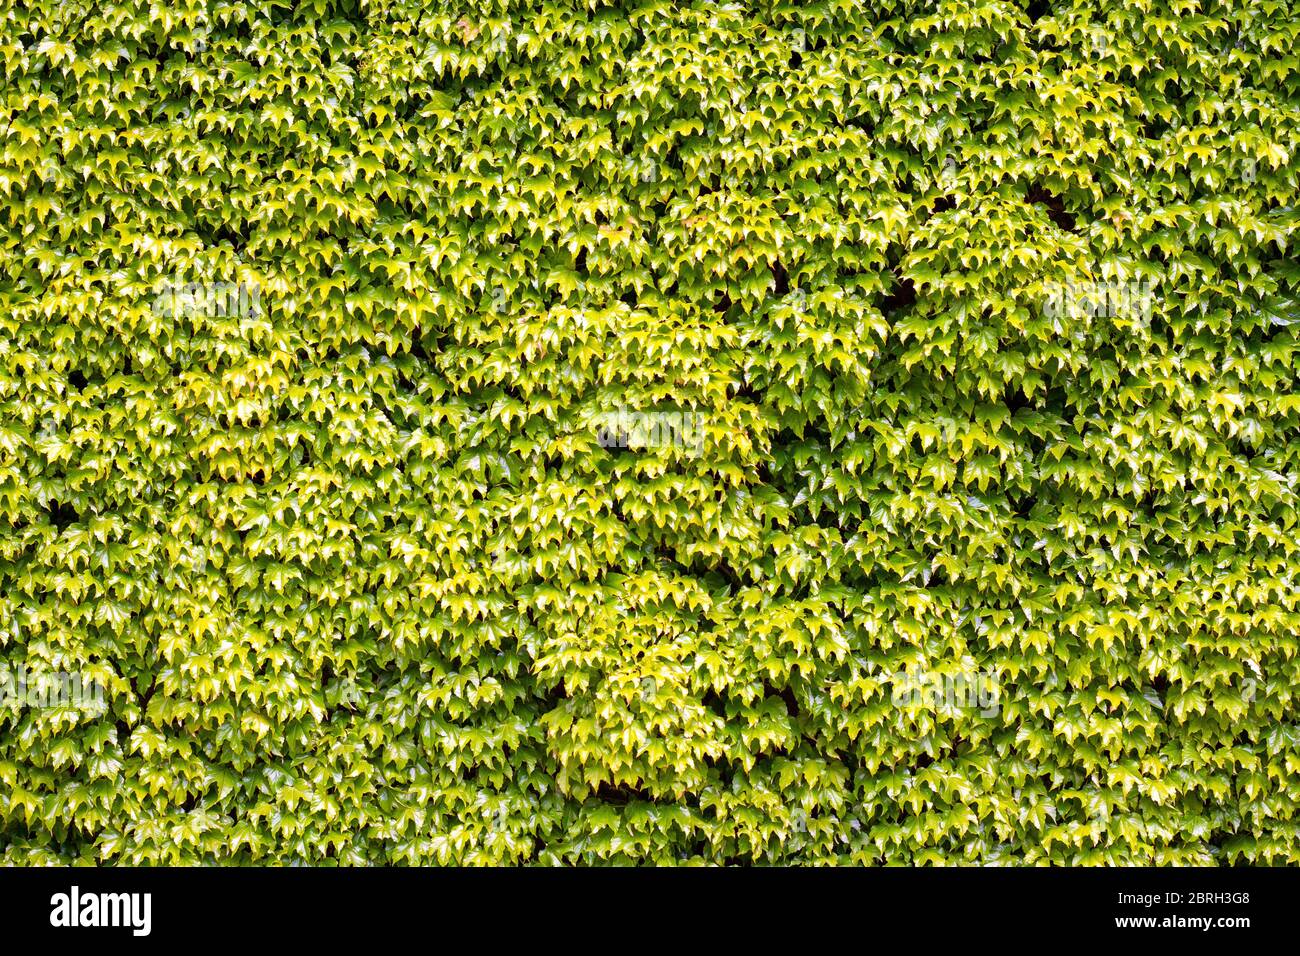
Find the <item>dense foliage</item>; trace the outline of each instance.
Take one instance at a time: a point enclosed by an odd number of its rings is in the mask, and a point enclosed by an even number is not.
[[[1129,863],[1300,862],[1300,732],[1297,728],[1300,400],[1295,394],[1300,16],[1291,0],[668,2],[74,2],[3,0],[0,40],[0,661],[11,673],[78,676],[103,688],[103,705],[57,704],[11,688],[0,708],[0,862],[422,863],[554,862]],[[996,702],[900,692],[902,672],[920,687],[995,687]]]

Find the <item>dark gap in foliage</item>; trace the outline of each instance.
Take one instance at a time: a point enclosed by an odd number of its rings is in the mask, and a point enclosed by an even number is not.
[[[419,360],[427,362],[429,357],[424,347],[421,327],[416,326],[412,333],[409,344],[408,353]]]
[[[98,838],[97,834],[88,831],[75,822],[66,825],[66,829],[62,829],[62,839],[58,841],[56,846],[49,848],[60,854],[74,858],[79,858],[89,850],[93,848]]]
[[[902,276],[895,270],[894,275],[895,284],[890,293],[881,300],[878,307],[880,312],[885,315],[908,308],[916,303],[915,285],[910,278]]]
[[[1026,201],[1032,204],[1039,204],[1046,207],[1050,219],[1061,229],[1072,232],[1076,230],[1076,222],[1074,217],[1066,212],[1063,200],[1059,197],[1040,186],[1034,185],[1027,190]]]
[[[718,774],[720,784],[725,788],[731,785],[735,771],[733,766],[727,757],[721,755],[705,754],[702,758],[702,763],[710,770]]]
[[[781,263],[777,262],[772,264],[771,269],[775,285],[774,290],[775,295],[783,297],[788,294],[790,290],[789,277],[787,271]]]
[[[822,507],[812,518],[813,524],[822,529],[841,532],[847,527],[853,527],[854,522],[863,518],[863,502],[851,499],[841,502],[836,499],[834,507]],[[805,505],[803,510],[808,511],[812,510]],[[823,496],[819,495],[818,500]]]
[[[1036,23],[1051,12],[1051,4],[1050,0],[1031,0],[1026,9],[1026,14],[1030,23]]]
[[[630,447],[630,434],[621,430],[608,430],[602,432],[598,439],[598,444],[608,453],[613,456],[629,456],[636,457],[636,450]]]
[[[634,802],[649,802],[648,798],[644,791],[638,788],[633,788],[626,784],[613,785],[606,781],[602,781],[598,786],[596,793],[596,798],[601,801],[616,806],[625,806]]]
[[[542,697],[542,702],[546,708],[551,709],[559,706],[569,698],[561,681],[553,687],[547,690]]]
[[[1032,494],[1028,494],[1014,498],[1008,493],[1008,500],[1013,510],[1017,517],[1023,520],[1028,520],[1031,514],[1033,509],[1038,502],[1037,496]]]
[[[730,586],[734,591],[738,591],[744,587],[744,584],[740,578],[739,574],[725,561],[720,561],[707,570],[712,573],[723,579],[726,585]]]
[[[84,374],[78,370],[74,370],[69,373],[68,381],[70,385],[79,392],[83,390],[88,383]]]
[[[424,105],[418,96],[412,90],[412,95],[403,99],[394,107],[394,117],[408,124],[416,120],[419,109]],[[410,208],[406,201],[402,201],[399,205]],[[393,203],[385,203],[386,206]]]
[[[658,561],[671,566],[675,570],[678,565],[676,552],[672,547],[660,542],[653,547],[653,555]]]
[[[1164,134],[1169,131],[1170,127],[1168,123],[1158,118],[1151,118],[1142,128],[1142,133],[1145,138],[1155,140],[1163,138]]]
[[[945,212],[956,208],[957,204],[956,199],[950,196],[942,196],[935,199],[931,207],[931,211],[936,214]]]
[[[212,226],[196,225],[195,231],[206,246],[213,247],[228,243],[237,251],[242,251],[245,245],[246,240],[231,224],[229,220],[223,220]]]
[[[394,381],[394,386],[396,390],[408,395],[418,391],[421,370],[415,356],[411,355],[409,351],[396,353],[393,357],[395,374]]]
[[[60,532],[79,520],[79,514],[73,506],[65,503],[53,502],[49,510],[50,521]]]
[[[703,696],[701,701],[702,705],[710,710],[717,716],[725,720],[727,717],[725,699],[710,687]]]
[[[1021,387],[1014,385],[1008,385],[1003,394],[1002,400],[1004,405],[1014,418],[1015,413],[1023,409],[1032,407],[1033,403]]]
[[[1055,384],[1048,388],[1045,399],[1040,407],[1055,412],[1063,418],[1070,417],[1065,414],[1066,408],[1070,403],[1063,385]]]
[[[680,156],[677,142],[673,142],[666,152],[663,164],[665,169],[677,172],[681,172],[684,168],[682,160]]]
[[[736,400],[745,400],[755,404],[761,404],[761,397],[753,382],[746,376],[736,385]]]
[[[864,113],[853,117],[846,121],[846,125],[860,130],[872,136],[876,130],[876,121],[874,117]]]
[[[770,684],[764,684],[765,696],[778,698],[784,702],[787,712],[791,718],[797,718],[801,716],[802,712],[792,687],[788,684],[779,689],[775,688]]]

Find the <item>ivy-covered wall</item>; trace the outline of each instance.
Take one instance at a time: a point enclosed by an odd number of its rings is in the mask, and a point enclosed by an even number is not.
[[[826,0],[822,2],[72,2],[9,0],[0,9],[0,855],[3,863],[1299,863],[1300,734],[1297,730],[1300,400],[1295,394],[1300,11],[1292,0]]]

